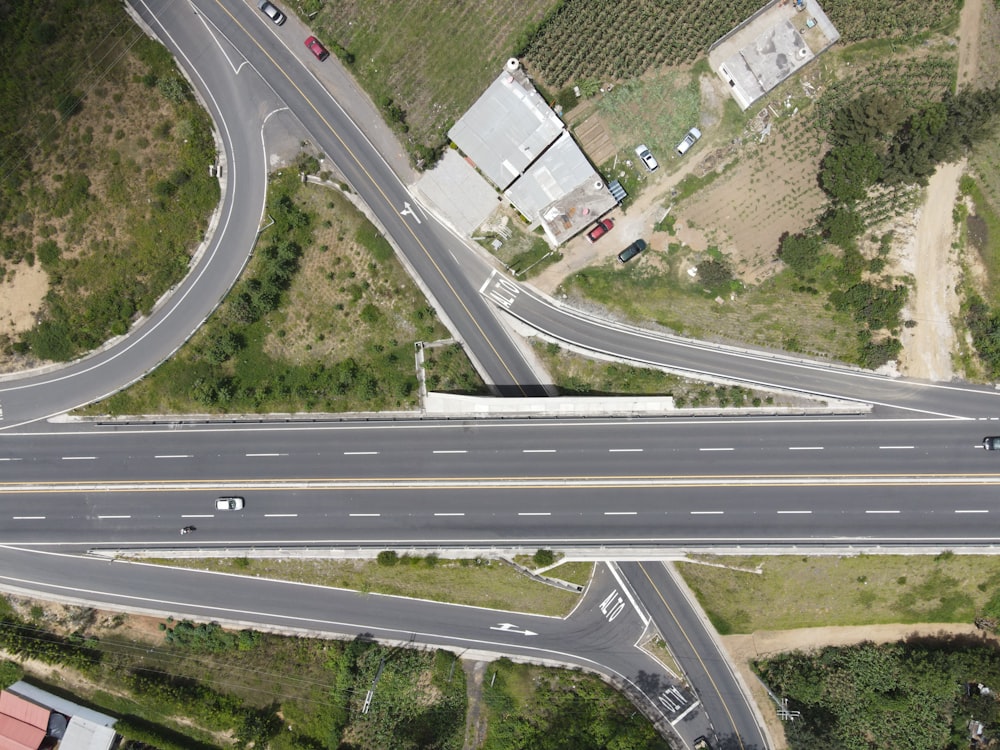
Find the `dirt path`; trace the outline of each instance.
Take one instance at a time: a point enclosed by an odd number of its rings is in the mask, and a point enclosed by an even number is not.
[[[914,236],[903,250],[900,261],[902,270],[915,276],[916,285],[908,306],[909,317],[917,323],[916,327],[905,331],[901,338],[904,348],[900,363],[900,373],[912,377],[941,381],[953,379],[952,356],[956,342],[956,335],[952,323],[959,311],[959,300],[956,288],[957,264],[953,260],[952,240],[954,231],[952,212],[958,193],[958,183],[965,169],[965,160],[958,163],[940,166],[930,179]],[[978,73],[983,0],[966,0],[960,14],[958,77],[960,85],[973,84]]]
[[[916,278],[916,285],[908,305],[908,316],[917,323],[916,327],[906,330],[902,338],[904,351],[900,364],[901,374],[912,377],[948,382],[953,376],[951,353],[955,349],[956,337],[952,322],[959,313],[959,299],[956,291],[957,263],[953,261],[952,239],[954,232],[952,212],[958,193],[958,182],[965,169],[965,160],[961,162],[940,166],[930,179],[914,235],[903,250],[900,259],[901,269]]]
[[[481,747],[486,738],[487,722],[486,718],[482,711],[483,703],[482,689],[486,671],[487,663],[482,661],[473,662],[463,659],[461,665],[466,674],[468,704],[466,733],[463,750],[476,750]]]
[[[889,624],[858,627],[825,627],[780,631],[759,631],[749,635],[725,636],[721,638],[733,664],[737,667],[745,683],[750,686],[754,699],[762,711],[766,723],[775,744],[774,750],[784,750],[787,746],[784,736],[783,724],[777,717],[774,702],[749,667],[750,660],[788,651],[817,649],[826,646],[844,646],[869,641],[876,643],[888,643],[903,640],[912,635],[923,636],[969,634],[985,638],[993,638],[976,629],[972,624],[925,624],[895,625]]]
[[[648,177],[642,193],[625,211],[617,210],[609,214],[615,224],[614,228],[604,239],[591,244],[584,235],[577,236],[562,249],[563,259],[547,268],[528,282],[532,286],[551,295],[563,280],[571,274],[595,263],[615,256],[621,249],[634,240],[641,237],[650,240],[653,225],[662,219],[665,212],[664,199],[683,178],[692,173],[699,162],[697,158],[686,161],[677,171],[667,174],[662,168]]]

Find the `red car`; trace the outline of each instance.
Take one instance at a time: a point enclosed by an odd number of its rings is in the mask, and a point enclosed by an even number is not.
[[[587,235],[587,239],[592,243],[603,236],[614,227],[613,220],[609,218],[598,222],[594,229],[591,230]]]
[[[316,56],[318,60],[323,61],[329,57],[330,53],[314,36],[310,36],[305,41],[305,46]]]

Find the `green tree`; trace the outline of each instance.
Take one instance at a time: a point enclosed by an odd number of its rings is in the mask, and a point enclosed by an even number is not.
[[[819,262],[822,245],[821,238],[811,234],[791,234],[785,233],[779,241],[778,257],[798,276],[805,277]]]
[[[832,118],[828,130],[829,139],[836,147],[859,143],[872,143],[889,140],[905,120],[907,111],[904,101],[899,97],[882,92],[872,92],[862,94],[837,111]]]
[[[860,142],[834,147],[822,160],[820,175],[820,184],[831,198],[842,203],[851,203],[866,198],[868,188],[882,177],[883,167],[882,161],[870,143]]]
[[[856,247],[856,239],[864,230],[864,220],[854,209],[845,205],[834,205],[820,218],[820,227],[826,239],[844,249]]]

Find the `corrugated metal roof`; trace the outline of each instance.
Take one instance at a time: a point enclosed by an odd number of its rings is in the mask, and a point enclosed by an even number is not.
[[[112,728],[96,724],[75,715],[71,720],[58,750],[107,750],[112,747],[116,733]]]
[[[79,716],[100,725],[111,726],[117,721],[114,717],[96,711],[62,698],[23,681],[19,681],[8,688],[9,691],[67,716]]]
[[[449,131],[449,137],[495,185],[503,189],[510,185],[563,131],[563,123],[553,110],[549,107],[520,70],[513,72],[505,70]]]
[[[0,693],[0,750],[37,750],[45,737],[51,711],[5,690]]]

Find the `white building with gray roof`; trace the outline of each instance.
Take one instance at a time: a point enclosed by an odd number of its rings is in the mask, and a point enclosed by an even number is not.
[[[616,205],[602,178],[573,139],[563,122],[542,98],[515,60],[510,60],[500,75],[449,132],[451,140],[530,222],[540,224],[552,245],[559,245],[585,229],[598,218]]]

